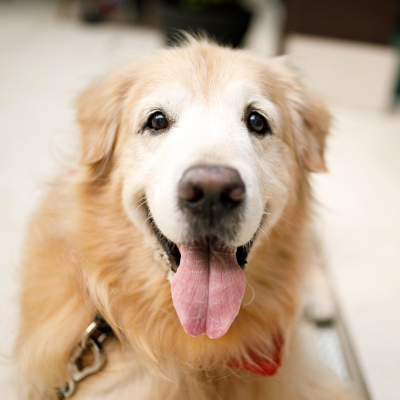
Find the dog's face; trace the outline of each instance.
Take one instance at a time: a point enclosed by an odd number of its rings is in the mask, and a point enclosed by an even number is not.
[[[267,62],[255,59],[243,52],[220,48],[206,43],[196,44],[163,52],[120,70],[95,88],[89,89],[80,100],[80,122],[84,128],[83,143],[83,163],[89,165],[94,180],[112,174],[119,177],[123,207],[131,222],[166,253],[165,261],[176,274],[172,279],[172,299],[179,318],[186,332],[193,336],[206,333],[210,338],[218,338],[226,333],[239,311],[246,285],[243,269],[250,246],[258,233],[268,234],[287,206],[297,195],[299,182],[306,171],[321,171],[325,168],[323,158],[324,138],[328,128],[328,116],[279,61]]]
[[[291,155],[279,129],[280,122],[277,108],[262,92],[260,85],[239,73],[229,65],[215,71],[196,71],[199,60],[194,60],[188,72],[186,65],[171,71],[169,79],[161,81],[141,99],[132,105],[131,125],[135,131],[124,151],[123,160],[127,173],[125,178],[123,195],[125,208],[133,221],[148,218],[147,209],[160,232],[170,241],[177,244],[186,244],[214,237],[229,246],[238,247],[246,244],[254,237],[264,214],[278,215],[286,200],[290,177]],[[138,207],[144,197],[147,201],[146,206]]]

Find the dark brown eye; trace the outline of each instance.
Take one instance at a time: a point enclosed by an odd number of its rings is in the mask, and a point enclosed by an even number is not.
[[[269,124],[268,122],[263,116],[256,112],[251,112],[248,117],[247,122],[249,130],[259,135],[271,134],[271,129]]]
[[[149,117],[148,123],[148,127],[154,130],[158,131],[167,128],[169,124],[167,119],[162,112],[156,112]]]

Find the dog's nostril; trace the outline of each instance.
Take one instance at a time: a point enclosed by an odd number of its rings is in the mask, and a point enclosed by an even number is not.
[[[181,199],[190,203],[196,203],[200,201],[203,197],[204,193],[202,189],[193,185],[189,182],[181,182],[183,183],[178,186],[178,194]]]
[[[190,199],[187,199],[187,201],[189,201],[193,203],[196,203],[200,201],[204,196],[204,192],[199,188],[194,188],[193,193]]]
[[[236,202],[243,200],[245,196],[245,192],[244,185],[238,185],[240,186],[231,187],[225,190],[222,194],[222,200]]]

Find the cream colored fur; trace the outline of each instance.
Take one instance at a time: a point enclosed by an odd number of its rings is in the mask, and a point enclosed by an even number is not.
[[[323,157],[325,137],[329,128],[329,116],[321,102],[305,89],[282,61],[257,59],[245,52],[222,48],[207,42],[190,39],[190,43],[129,63],[110,75],[96,82],[83,93],[78,102],[78,118],[81,128],[81,158],[73,173],[57,178],[32,221],[24,256],[21,323],[17,349],[20,371],[24,377],[29,399],[51,397],[69,379],[66,368],[69,355],[97,311],[105,317],[117,336],[104,345],[108,361],[105,369],[81,382],[73,399],[203,400],[207,399],[320,400],[355,399],[348,389],[320,364],[306,340],[299,321],[302,281],[312,252],[309,232],[312,197],[308,179],[308,173],[326,171]],[[193,338],[184,332],[172,304],[168,277],[169,265],[147,221],[148,208],[160,230],[171,240],[181,243],[190,230],[176,207],[175,188],[184,170],[198,162],[219,163],[237,168],[245,182],[248,199],[243,221],[231,245],[244,245],[261,226],[249,255],[245,271],[247,286],[241,309],[226,336],[213,340],[205,336]],[[248,348],[269,359],[277,337],[284,340],[282,367],[274,377],[261,378],[246,371],[231,369],[226,365],[230,360],[249,359]],[[251,103],[268,118],[273,134],[263,139],[249,133],[243,121],[244,108]],[[151,111],[160,107],[167,113],[172,123],[169,131],[155,136],[143,131],[142,127]]]

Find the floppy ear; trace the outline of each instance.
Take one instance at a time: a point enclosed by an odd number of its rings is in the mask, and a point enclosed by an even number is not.
[[[78,99],[77,104],[78,113],[77,119],[81,129],[81,164],[88,165],[96,178],[102,176],[109,169],[113,152],[119,129],[124,101],[127,90],[133,84],[132,72],[123,69],[102,79],[96,81],[85,90]]]
[[[325,147],[325,140],[330,128],[331,117],[323,101],[315,94],[303,86],[292,69],[288,67],[286,57],[280,57],[275,59],[273,64],[279,79],[286,89],[286,97],[289,102],[290,112],[293,126],[294,143],[296,148],[296,152],[300,163],[305,169],[311,172],[327,172],[324,155]]]
[[[331,117],[323,103],[317,96],[303,88],[302,98],[303,98],[302,104],[298,105],[298,111],[301,117],[301,127],[295,133],[295,144],[299,159],[304,168],[311,172],[327,172],[324,155],[325,147],[325,141],[326,137],[329,132]]]

